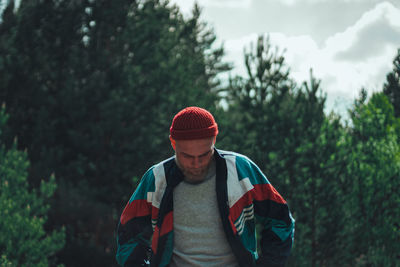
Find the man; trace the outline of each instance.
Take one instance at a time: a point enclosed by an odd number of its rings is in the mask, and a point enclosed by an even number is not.
[[[118,227],[118,238],[117,262],[122,266],[162,266],[222,266],[226,267],[247,266],[284,266],[292,246],[294,230],[294,221],[285,201],[274,188],[256,165],[246,157],[236,153],[219,150],[214,147],[219,128],[211,113],[199,107],[188,107],[175,114],[170,129],[170,141],[176,155],[152,167],[144,174],[140,183],[122,213]],[[257,252],[255,218],[262,226],[260,243],[261,256]]]

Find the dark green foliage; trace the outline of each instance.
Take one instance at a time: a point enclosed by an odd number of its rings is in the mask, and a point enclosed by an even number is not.
[[[399,132],[400,120],[394,116],[394,108],[383,93],[375,93],[367,103],[366,94],[364,90],[352,111],[351,119],[353,124],[348,144],[351,149],[349,165],[347,171],[349,178],[351,190],[348,195],[346,204],[347,226],[345,230],[348,248],[351,253],[348,259],[348,263],[354,262],[350,266],[397,266],[400,255],[400,236],[398,220],[400,213],[399,207],[400,203],[400,150],[397,133]]]
[[[233,149],[252,156],[257,163],[263,166],[268,158],[267,153],[275,151],[271,147],[279,147],[281,141],[273,138],[274,142],[270,142],[265,134],[267,133],[278,134],[274,137],[280,137],[279,132],[287,129],[286,121],[282,121],[280,125],[275,125],[276,131],[270,131],[270,127],[273,121],[265,111],[273,109],[284,116],[290,116],[279,109],[281,106],[290,107],[290,94],[294,89],[294,84],[288,77],[288,69],[285,65],[283,56],[273,53],[269,40],[259,37],[256,49],[251,46],[252,51],[245,54],[245,62],[247,69],[248,78],[236,77],[230,80],[230,84],[227,90],[230,116],[229,126],[229,142],[226,143]],[[257,143],[253,142],[258,139]]]
[[[338,201],[335,196],[337,184],[333,165],[338,164],[334,157],[338,140],[340,136],[340,124],[338,118],[325,118],[324,111],[325,97],[321,95],[318,81],[311,75],[310,82],[298,86],[289,78],[289,71],[284,61],[284,57],[277,51],[272,49],[268,39],[259,37],[257,47],[244,56],[248,72],[248,78],[238,77],[232,81],[228,91],[230,98],[230,107],[233,119],[230,137],[235,138],[233,143],[238,145],[238,150],[254,159],[288,201],[296,219],[296,239],[293,260],[288,263],[292,265],[309,265],[313,266],[325,264],[327,257],[334,255],[336,246],[327,240],[336,234],[339,230],[332,225],[332,218],[322,203],[333,204]]]
[[[42,177],[55,173],[59,186],[52,204],[60,208],[51,211],[48,227],[66,225],[67,243],[65,248],[59,255],[60,260],[70,266],[111,266],[114,262],[114,232],[120,212],[133,190],[138,178],[154,163],[172,154],[168,139],[168,130],[172,116],[180,109],[189,105],[198,105],[216,111],[218,80],[215,76],[228,67],[220,61],[223,54],[222,48],[212,48],[215,38],[213,32],[199,20],[200,12],[196,5],[190,18],[184,18],[176,7],[172,7],[165,1],[134,1],[122,0],[60,1],[45,0],[41,1],[22,1],[18,10],[13,14],[11,6],[3,16],[3,22],[0,26],[1,38],[0,73],[1,101],[6,103],[10,117],[9,143],[15,135],[19,137],[19,148],[27,148],[32,165],[29,171],[30,182],[37,185]]]
[[[397,187],[393,179],[397,179],[398,170],[375,164],[369,171],[376,176],[387,175],[378,189],[373,189],[371,183],[368,188],[364,183],[355,183],[354,178],[358,176],[361,182],[367,174],[354,167],[364,156],[392,162],[396,167],[399,163],[397,156],[397,144],[392,135],[398,130],[398,122],[393,116],[391,106],[385,103],[384,99],[374,96],[372,100],[378,107],[370,109],[364,107],[364,102],[360,102],[352,114],[352,127],[342,125],[341,118],[334,114],[328,116],[324,114],[325,98],[320,92],[319,82],[311,75],[310,82],[298,86],[291,80],[283,57],[278,50],[272,50],[268,40],[260,37],[256,47],[244,56],[249,77],[237,77],[232,80],[228,89],[229,111],[232,118],[225,126],[230,130],[223,140],[223,144],[246,154],[255,160],[287,200],[296,219],[296,230],[294,247],[288,266],[339,266],[357,264],[389,265],[394,264],[395,254],[388,244],[398,240],[398,226],[394,223],[371,225],[357,223],[361,215],[356,210],[376,204],[374,218],[378,218],[379,203],[385,203],[389,207],[396,207],[397,197],[391,197],[387,200],[371,199],[372,195],[397,195]],[[366,149],[353,154],[363,140],[371,140],[365,147],[375,147],[371,150]],[[373,191],[367,200],[361,200],[357,193],[364,197],[364,188]],[[373,228],[377,236],[365,235],[366,230]],[[393,209],[386,221],[398,217]],[[390,128],[390,141],[377,141],[381,138],[386,138]],[[373,154],[377,151],[377,143],[382,154],[378,156]],[[395,192],[388,192],[390,187]],[[356,239],[362,235],[364,239]],[[381,169],[378,175],[376,169]]]
[[[393,61],[393,71],[387,74],[386,81],[386,82],[383,87],[383,91],[385,95],[389,98],[390,103],[393,105],[396,117],[400,117],[400,50],[399,48],[397,55]]]
[[[5,230],[18,217],[36,214],[26,225],[38,228],[36,236],[25,235],[39,244],[31,251],[45,253],[39,258],[20,257],[0,242],[0,265],[22,264],[29,258],[44,266],[62,263],[68,266],[113,266],[115,249],[114,231],[121,211],[144,171],[153,164],[173,154],[167,137],[172,117],[181,108],[192,105],[202,106],[213,112],[219,125],[218,147],[246,154],[258,164],[273,184],[288,202],[296,221],[295,244],[287,266],[395,266],[399,258],[399,162],[399,55],[395,57],[393,71],[387,75],[383,94],[375,94],[368,100],[365,90],[350,111],[351,121],[344,123],[336,114],[324,114],[325,100],[320,83],[311,73],[309,81],[297,85],[292,79],[283,54],[272,46],[268,38],[261,37],[244,55],[247,77],[235,77],[222,89],[217,75],[230,68],[222,61],[223,47],[215,47],[216,36],[200,18],[200,9],[196,5],[190,18],[183,17],[178,8],[160,0],[74,0],[23,0],[16,11],[12,0],[3,13],[0,28],[0,103],[6,103],[10,118],[2,136],[4,143],[1,168],[8,174],[1,176],[1,199],[9,199],[11,192],[20,192],[24,202],[14,202],[20,208],[0,218]],[[11,173],[17,177],[13,191],[7,191],[4,181]],[[63,245],[63,233],[56,231],[65,225],[66,244],[55,260],[54,255]],[[13,244],[20,244],[22,239],[8,231],[4,237],[14,239]],[[222,96],[227,105],[226,110],[219,107]],[[52,196],[51,210],[44,201]],[[52,177],[49,182],[42,182],[43,177]],[[55,184],[53,172],[58,185],[54,195]],[[29,201],[37,204],[24,205]]]
[[[49,198],[53,195],[56,188],[55,179],[52,175],[49,181],[42,180],[39,188],[29,189],[27,178],[28,174],[29,163],[26,152],[19,151],[16,147],[16,142],[7,150],[3,140],[3,134],[8,117],[5,113],[5,109],[3,106],[0,111],[0,218],[0,266],[47,266],[54,261],[54,254],[64,246],[65,240],[65,236],[64,231],[56,231],[46,232],[44,226],[47,220],[47,214],[50,208],[47,202]]]

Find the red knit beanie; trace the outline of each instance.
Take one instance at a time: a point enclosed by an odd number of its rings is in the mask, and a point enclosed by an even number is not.
[[[218,133],[218,127],[212,114],[206,110],[198,107],[187,107],[176,114],[173,119],[172,124],[170,128],[170,133],[171,137],[175,140],[186,140],[201,139],[216,136]]]

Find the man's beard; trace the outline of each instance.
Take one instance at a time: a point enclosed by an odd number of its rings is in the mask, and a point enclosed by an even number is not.
[[[176,157],[175,159],[177,164],[179,168],[180,168],[184,175],[184,181],[191,184],[199,184],[203,182],[210,166],[210,163],[206,166],[202,168],[199,168],[198,171],[193,172],[189,169],[185,168],[180,164],[178,159]]]

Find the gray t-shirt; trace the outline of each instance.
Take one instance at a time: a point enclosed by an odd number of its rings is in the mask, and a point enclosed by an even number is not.
[[[212,161],[206,177],[205,181],[199,184],[191,184],[183,181],[174,189],[173,198],[173,202],[174,208],[173,212],[174,220],[173,224],[174,230],[174,241],[173,254],[170,266],[173,267],[198,266],[213,266],[218,267],[222,266],[231,267],[237,267],[238,263],[229,245],[224,232],[218,209],[216,191],[216,179],[215,162]]]

